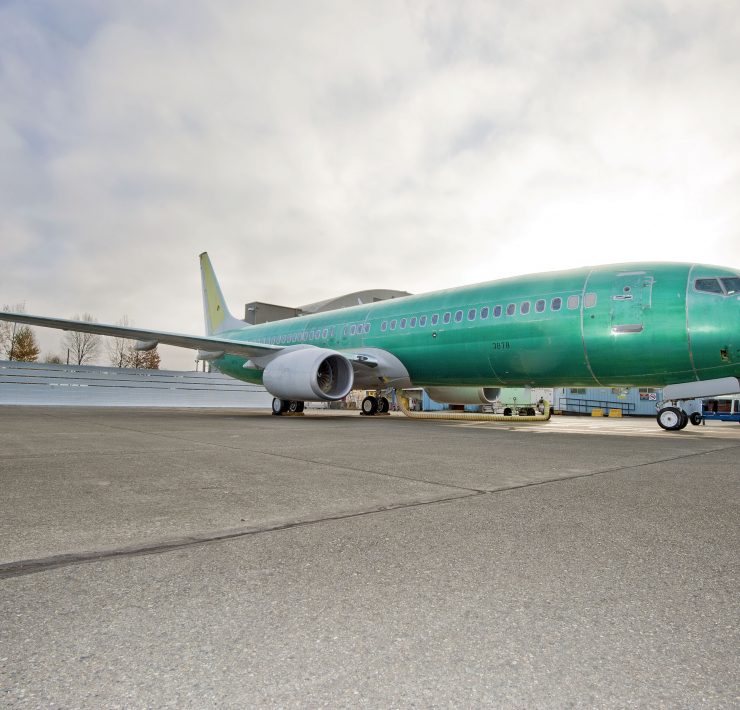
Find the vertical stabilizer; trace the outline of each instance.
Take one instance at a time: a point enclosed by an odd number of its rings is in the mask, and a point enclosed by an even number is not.
[[[205,320],[206,334],[211,335],[217,334],[227,330],[245,328],[248,324],[232,316],[228,309],[208,255],[205,251],[200,256],[201,277]]]

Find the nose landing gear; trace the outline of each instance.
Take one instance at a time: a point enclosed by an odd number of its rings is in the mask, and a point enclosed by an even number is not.
[[[657,422],[662,429],[672,431],[680,430],[686,427],[689,421],[689,417],[684,411],[677,407],[669,406],[659,410],[657,414]]]

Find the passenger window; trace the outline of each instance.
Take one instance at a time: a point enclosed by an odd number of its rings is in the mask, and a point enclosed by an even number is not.
[[[584,304],[585,308],[591,308],[595,306],[597,302],[597,293],[587,293],[584,297]]]
[[[400,321],[399,325],[400,329],[404,329],[406,328],[407,320],[406,318],[401,318]]]
[[[322,335],[325,340],[328,336],[328,329],[326,328],[324,328],[322,334]]]
[[[551,304],[551,310],[554,311],[558,311],[561,309],[562,305],[562,300],[560,297],[556,297],[552,299]]]
[[[579,295],[570,295],[567,300],[567,308],[571,310],[577,309],[579,307],[580,299]]]
[[[369,333],[371,328],[370,323],[365,323],[364,326],[364,333],[367,334]]]
[[[506,309],[506,315],[509,316],[513,316],[516,310],[516,307],[514,303],[508,305]]]
[[[395,330],[396,328],[397,321],[394,319],[390,321],[390,330]]]
[[[503,310],[501,305],[496,305],[493,310],[493,314],[494,318],[498,318],[501,317],[502,313]]]
[[[419,327],[425,327],[427,322],[427,316],[423,315],[424,316],[419,317]]]
[[[354,336],[356,332],[356,327],[355,325],[351,325],[350,328],[350,335]]]
[[[536,301],[535,306],[535,311],[538,313],[542,313],[545,309],[546,303],[544,299],[540,299]]]
[[[335,326],[331,326],[330,331],[330,337],[332,337],[332,339],[335,335]]]
[[[695,280],[695,287],[697,291],[711,293],[717,293],[722,294],[723,292],[719,282],[716,278],[704,278]]]
[[[445,324],[449,324],[451,320],[451,314],[450,312],[446,312],[443,317],[443,323]]]
[[[416,327],[417,319],[416,317],[411,317],[409,324],[410,329],[411,328],[415,328]]]
[[[439,322],[439,314],[434,314],[431,319],[431,325],[434,326],[438,324]]]
[[[520,306],[520,312],[523,316],[524,315],[528,314],[530,310],[530,302],[528,301],[524,301]]]
[[[381,326],[381,332],[386,332],[387,328],[387,321],[382,321]]]
[[[455,314],[455,322],[461,322],[463,318],[463,312],[462,310],[458,310]]]
[[[468,321],[472,321],[476,319],[476,315],[477,311],[473,308],[468,311]]]
[[[480,313],[480,318],[482,319],[486,319],[488,318],[490,309],[486,306],[487,307],[482,307]]]
[[[721,281],[726,291],[727,295],[734,295],[740,293],[740,277],[730,277],[726,278],[722,278]]]

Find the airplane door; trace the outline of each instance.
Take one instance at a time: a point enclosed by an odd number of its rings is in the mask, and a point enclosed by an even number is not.
[[[617,274],[612,285],[610,300],[611,324],[613,333],[619,333],[642,332],[644,310],[651,307],[653,277],[643,272]]]
[[[593,271],[585,284],[582,313],[582,329],[584,353],[590,370],[598,382],[605,380],[631,382],[633,373],[642,367],[653,334],[644,332],[650,321],[646,314],[652,306],[653,275],[644,271],[634,272],[616,272],[606,269]]]

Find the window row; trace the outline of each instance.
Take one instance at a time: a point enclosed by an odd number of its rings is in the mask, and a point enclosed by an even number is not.
[[[479,320],[485,320],[491,317],[495,319],[505,316],[514,316],[517,312],[517,304],[510,302],[507,306],[496,305],[492,308],[484,306],[479,309],[471,308],[466,311],[461,309],[440,314],[434,314],[429,317],[425,315],[390,320],[381,322],[381,331],[421,327],[425,327],[428,322],[434,327],[440,324],[460,323],[465,320],[469,322]],[[570,295],[566,301],[566,309],[571,310],[579,309],[580,304],[580,295]],[[584,298],[584,307],[593,308],[597,302],[597,293],[587,293]],[[534,312],[543,314],[547,309],[547,299],[539,299],[534,302]],[[550,300],[550,311],[555,312],[560,311],[563,306],[563,298],[555,297]],[[518,305],[518,311],[520,315],[526,315],[532,312],[532,302],[524,301]]]
[[[279,335],[260,339],[257,341],[267,344],[286,344],[308,342],[315,340],[331,338],[335,336],[336,330],[335,326],[326,327]]]
[[[458,323],[465,321],[487,320],[490,316],[495,319],[515,316],[517,312],[521,315],[528,315],[533,309],[535,313],[543,313],[547,310],[548,304],[546,299],[539,299],[533,302],[525,301],[519,304],[511,303],[505,305],[485,306],[478,308],[461,309],[428,315],[402,317],[382,321],[380,327],[382,332],[419,328],[423,328],[430,324],[433,328],[440,324],[447,325],[453,322]],[[262,343],[279,345],[324,340],[335,337],[337,325],[307,330],[258,339]],[[372,326],[368,321],[340,326],[343,337],[369,334]],[[567,297],[565,304],[566,310],[577,310],[580,306],[580,295],[574,294]],[[562,297],[553,297],[549,303],[549,311],[556,312],[562,310],[564,302]],[[597,302],[597,294],[588,292],[584,297],[584,308],[593,308]]]

